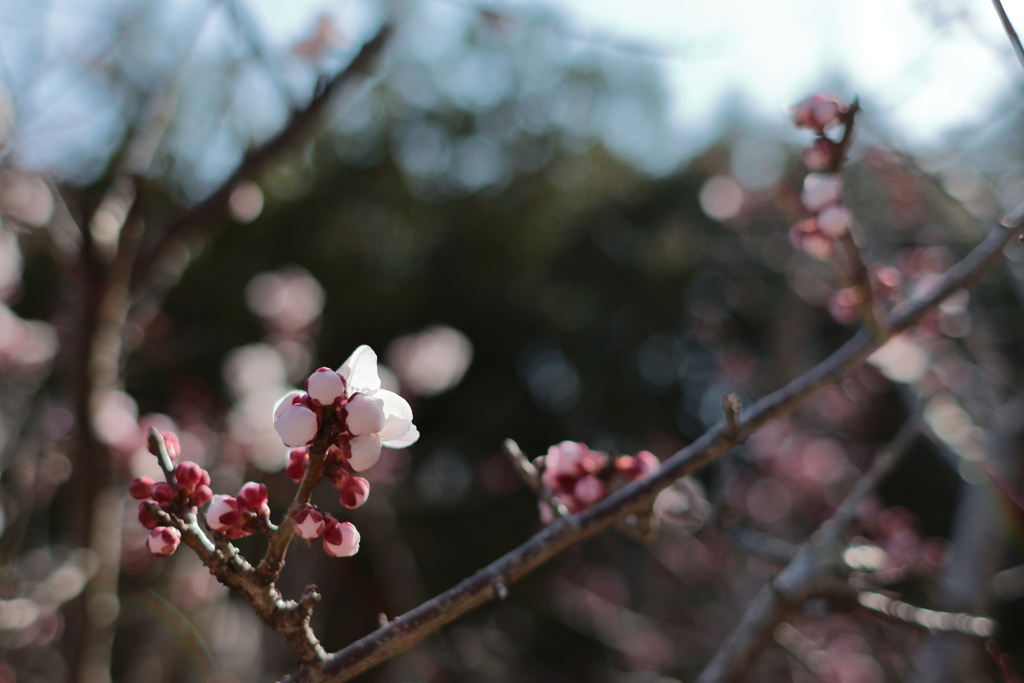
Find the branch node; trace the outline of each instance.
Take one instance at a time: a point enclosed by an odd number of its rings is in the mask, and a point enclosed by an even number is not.
[[[730,391],[722,395],[722,405],[726,420],[726,436],[730,439],[739,442],[739,429],[741,406],[741,399],[736,393]]]

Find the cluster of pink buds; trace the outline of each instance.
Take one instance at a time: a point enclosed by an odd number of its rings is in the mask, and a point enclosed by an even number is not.
[[[541,480],[571,513],[578,513],[606,497],[611,492],[660,468],[659,458],[647,451],[641,451],[635,456],[622,456],[612,459],[606,453],[589,449],[585,444],[569,441],[564,441],[550,447],[544,461],[544,467]],[[541,514],[545,522],[550,521],[552,513],[547,504],[541,501]]]
[[[842,180],[838,172],[843,161],[844,145],[827,136],[826,131],[840,124],[844,124],[844,134],[849,127],[852,114],[843,102],[832,96],[817,95],[795,106],[793,119],[795,126],[812,130],[817,134],[814,144],[803,152],[802,160],[810,172],[805,178],[801,199],[804,208],[815,215],[796,224],[789,232],[791,244],[821,261],[834,254],[836,240],[843,238],[848,233],[851,220],[850,215],[842,200]]]
[[[129,484],[129,492],[132,497],[141,501],[138,508],[138,519],[143,526],[152,531],[146,545],[152,553],[159,557],[166,557],[173,553],[180,543],[180,532],[175,528],[160,526],[160,520],[153,514],[153,507],[158,508],[168,514],[174,514],[203,505],[212,498],[209,473],[194,462],[186,461],[180,463],[174,468],[168,481],[154,482],[150,477],[138,477]],[[162,435],[168,454],[175,460],[181,451],[175,434],[163,431]],[[158,446],[151,442],[150,451],[156,454]]]
[[[382,388],[377,368],[376,354],[366,345],[356,349],[337,371],[322,366],[306,379],[306,392],[290,392],[275,407],[275,428],[286,446],[292,447],[284,474],[295,482],[302,482],[308,468],[310,445],[323,435],[327,437],[324,473],[338,491],[341,505],[352,510],[366,502],[370,491],[370,481],[356,475],[373,466],[380,457],[382,447],[403,448],[415,442],[420,436],[412,420],[412,411],[407,401],[397,394]],[[310,541],[323,536],[325,552],[333,556],[347,556],[355,553],[359,546],[359,533],[351,523],[340,523],[313,507],[308,507],[295,516],[294,527],[296,534]]]
[[[240,489],[237,496],[215,495],[206,513],[206,521],[212,531],[226,534],[231,540],[252,534],[269,518],[268,495],[267,488],[263,483],[247,482]]]

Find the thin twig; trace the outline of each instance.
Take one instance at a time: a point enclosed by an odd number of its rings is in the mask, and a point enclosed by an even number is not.
[[[539,499],[549,506],[553,513],[559,517],[565,516],[570,514],[568,509],[542,480],[541,474],[529,459],[525,456],[516,442],[511,439],[506,439],[503,444],[503,451],[510,459],[525,482]]]
[[[960,633],[973,636],[986,638],[995,634],[996,622],[989,618],[963,613],[942,612],[918,607],[879,593],[865,591],[858,594],[858,603],[868,609],[905,623],[924,628],[931,631],[943,631]]]
[[[237,168],[205,199],[187,210],[167,225],[152,247],[140,255],[135,273],[136,311],[150,310],[149,299],[162,298],[162,294],[176,283],[187,264],[187,260],[176,256],[181,250],[181,246],[200,238],[227,213],[229,196],[240,182],[257,178],[269,167],[297,149],[309,139],[328,113],[329,107],[343,91],[369,73],[392,34],[392,25],[386,24],[363,46],[347,67],[340,71],[323,85],[304,108],[294,111],[282,130],[263,144],[247,153]]]
[[[992,0],[1004,29],[1010,41],[1019,62],[1024,68],[1024,47],[1007,14],[1002,4],[1001,0]]]
[[[796,407],[804,398],[835,382],[879,347],[882,341],[862,329],[844,345],[816,366],[781,389],[761,399],[743,413],[733,437],[726,437],[724,423],[717,426],[664,462],[658,471],[623,488],[581,514],[558,519],[531,539],[457,585],[330,656],[322,669],[305,668],[286,678],[290,683],[313,681],[345,681],[408,648],[468,611],[498,597],[496,583],[511,584],[571,546],[599,533],[627,515],[641,512],[652,504],[658,493],[678,479],[694,472],[722,455],[761,426]],[[986,267],[999,258],[1006,243],[1018,233],[1017,223],[1013,228],[998,227],[966,257],[944,273],[927,292],[899,307],[890,318],[885,332],[890,336],[911,328],[931,309],[959,288],[973,281]]]

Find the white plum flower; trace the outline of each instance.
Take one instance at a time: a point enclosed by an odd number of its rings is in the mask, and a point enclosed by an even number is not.
[[[404,448],[414,443],[419,437],[419,433],[412,421],[413,417],[411,408],[407,401],[396,393],[381,388],[381,382],[377,368],[377,356],[369,346],[360,345],[337,371],[345,381],[346,396],[352,401],[356,394],[361,394],[370,399],[382,409],[384,420],[378,431],[366,433],[376,434],[379,438],[381,445],[391,448]],[[360,420],[358,427],[366,427],[368,423],[361,420],[369,417],[373,410],[367,402],[361,402],[357,409]],[[358,436],[366,435],[352,432]]]

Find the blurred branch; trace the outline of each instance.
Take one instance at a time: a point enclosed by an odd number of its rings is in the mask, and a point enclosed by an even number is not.
[[[993,0],[993,3],[1005,31],[1010,41],[1019,62],[1024,68],[1024,47],[1007,14],[1002,4],[1001,0]]]
[[[844,530],[855,517],[857,509],[881,479],[904,454],[918,437],[921,419],[916,415],[907,420],[889,444],[878,452],[870,468],[859,479],[829,519],[801,546],[792,560],[776,578],[762,587],[739,624],[726,639],[697,679],[697,683],[723,683],[740,680],[780,624],[809,599],[816,597],[851,598],[856,594],[848,580],[849,570],[843,559]]]
[[[959,633],[984,638],[994,635],[996,628],[996,622],[989,618],[963,613],[941,612],[914,606],[880,593],[870,592],[860,592],[857,600],[865,608],[883,614],[896,620],[933,631],[942,631]]]
[[[466,612],[500,596],[498,586],[510,585],[569,547],[599,533],[627,515],[641,513],[650,507],[658,493],[680,478],[690,474],[729,451],[764,424],[793,409],[805,398],[838,380],[880,346],[883,340],[862,329],[837,351],[788,385],[765,397],[742,413],[731,435],[723,422],[661,464],[660,470],[616,492],[583,513],[557,519],[536,536],[450,589],[339,651],[317,669],[307,667],[284,679],[290,682],[345,681],[413,645]],[[1001,258],[1003,246],[1019,232],[1023,205],[968,255],[940,276],[928,291],[897,308],[885,328],[885,339],[913,327],[931,309],[960,287],[974,281],[991,263]],[[769,613],[774,596],[763,598],[765,612]],[[807,562],[807,554],[803,552],[792,564]],[[853,592],[847,582],[842,582],[844,592]],[[794,567],[787,576],[804,571]],[[848,511],[856,506],[846,505],[839,508]]]
[[[160,299],[163,293],[177,282],[188,263],[188,258],[181,259],[182,247],[201,238],[225,215],[231,193],[240,182],[257,178],[269,167],[308,141],[324,119],[330,106],[346,88],[368,74],[394,31],[390,24],[385,24],[372,39],[365,43],[349,65],[327,81],[318,84],[318,88],[305,108],[294,111],[282,130],[262,145],[248,152],[239,165],[208,197],[184,212],[166,226],[153,245],[140,255],[134,272],[136,299],[135,311],[145,315],[150,299]]]
[[[1009,532],[1004,515],[1009,510],[991,479],[982,478],[980,484],[965,483],[957,508],[953,529],[940,582],[939,609],[947,612],[977,614],[991,613],[991,581],[1005,556]],[[937,633],[926,643],[917,656],[912,674],[908,679],[917,683],[953,683],[974,677],[982,663],[978,646],[955,634]],[[988,449],[988,461],[995,461],[1015,488],[1019,486],[1021,442],[1024,437],[1024,400],[1019,398],[1003,406],[991,427],[993,437]],[[968,467],[987,467],[988,463],[967,463]]]

